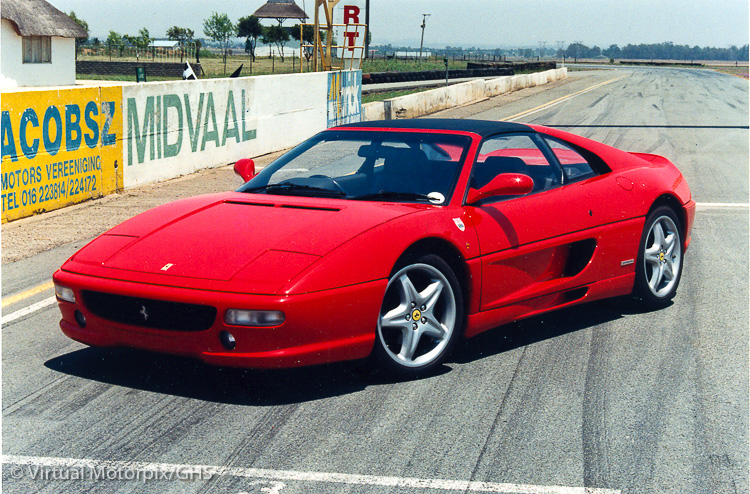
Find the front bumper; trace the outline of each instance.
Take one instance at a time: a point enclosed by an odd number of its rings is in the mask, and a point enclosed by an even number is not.
[[[58,270],[53,277],[55,283],[72,289],[76,297],[76,303],[57,300],[63,317],[59,325],[66,336],[88,345],[100,347],[128,347],[157,352],[193,357],[214,365],[239,367],[276,368],[313,365],[337,361],[359,359],[369,355],[374,345],[377,320],[387,280],[381,280],[308,294],[271,296],[198,290],[99,278]],[[190,332],[149,328],[120,323],[97,316],[84,303],[82,290],[87,290],[164,301],[211,305],[217,309],[217,317],[208,330]],[[248,327],[228,325],[224,321],[224,314],[229,309],[280,310],[287,316],[283,324],[273,327]],[[230,350],[222,345],[219,334],[224,331],[230,332],[236,340],[236,347]],[[80,311],[86,318],[85,328],[76,321],[75,311]]]

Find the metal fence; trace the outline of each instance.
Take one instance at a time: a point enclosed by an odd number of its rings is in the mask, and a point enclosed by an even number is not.
[[[167,46],[158,46],[152,45],[141,47],[129,44],[116,44],[82,45],[78,47],[76,56],[77,60],[110,61],[130,61],[177,62],[191,61],[196,59],[197,43],[191,42],[183,45]]]

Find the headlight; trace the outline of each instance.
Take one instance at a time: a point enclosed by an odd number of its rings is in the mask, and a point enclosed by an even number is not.
[[[61,300],[72,303],[76,303],[76,299],[73,290],[67,287],[55,284],[54,286],[55,290],[56,297]]]
[[[224,320],[226,324],[231,325],[268,327],[281,325],[285,319],[284,313],[280,311],[262,311],[252,310],[230,309],[226,312]]]

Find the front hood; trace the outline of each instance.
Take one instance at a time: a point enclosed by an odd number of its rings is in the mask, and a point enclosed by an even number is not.
[[[414,211],[414,206],[394,204],[387,205],[343,200],[230,193],[183,201],[184,209],[176,208],[177,203],[157,208],[132,219],[97,239],[74,256],[73,261],[111,269],[168,276],[223,281],[235,279],[245,284],[255,281],[276,286],[287,281],[317,260],[348,240],[380,224]]]

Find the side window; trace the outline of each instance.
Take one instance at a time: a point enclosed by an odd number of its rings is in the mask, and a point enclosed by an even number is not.
[[[483,142],[480,148],[478,156],[472,172],[471,187],[478,189],[486,185],[496,176],[503,173],[519,173],[529,176],[534,182],[533,193],[547,190],[560,185],[560,175],[556,167],[551,164],[538,144],[530,135],[522,134],[509,134],[490,137]]]
[[[591,163],[578,152],[570,146],[560,141],[545,137],[545,140],[558,160],[562,169],[564,176],[564,182],[569,183],[586,179],[596,175]]]
[[[51,36],[24,36],[22,39],[23,63],[47,63],[51,62]]]

